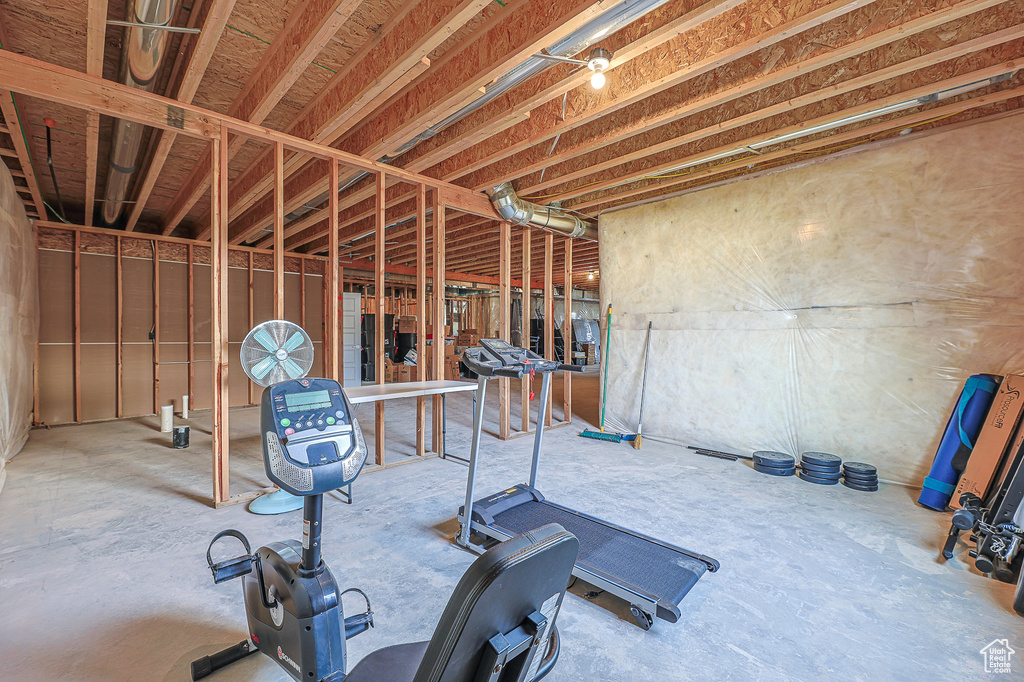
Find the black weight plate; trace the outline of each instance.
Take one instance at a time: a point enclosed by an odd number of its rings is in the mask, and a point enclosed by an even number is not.
[[[783,468],[792,468],[795,464],[795,458],[788,454],[780,452],[770,451],[758,451],[753,453],[752,457],[755,464],[772,467]]]
[[[777,476],[790,476],[794,475],[796,471],[795,467],[786,468],[763,466],[754,463],[754,469],[761,473]]]
[[[848,471],[844,471],[843,476],[851,480],[867,482],[868,483],[878,483],[878,476],[873,474],[869,475],[864,475],[852,473]]]
[[[878,490],[878,485],[860,485],[850,481],[844,478],[843,485],[849,488],[856,490],[869,492],[873,492]]]
[[[838,472],[831,473],[827,472],[820,472],[806,469],[805,467],[801,466],[802,471],[809,476],[826,480],[838,480],[842,475]]]
[[[835,455],[827,453],[817,452],[804,452],[801,456],[802,461],[813,465],[837,467],[842,463],[842,459]]]
[[[801,467],[812,472],[819,472],[827,474],[834,474],[838,475],[840,472],[840,466],[826,466],[818,465],[805,461],[801,461]]]
[[[845,472],[857,475],[868,475],[877,476],[877,470],[875,466],[869,464],[857,462],[848,462],[844,462],[843,467]]]
[[[831,479],[821,478],[807,474],[802,471],[797,474],[802,480],[821,485],[835,485],[839,482],[838,479]]]

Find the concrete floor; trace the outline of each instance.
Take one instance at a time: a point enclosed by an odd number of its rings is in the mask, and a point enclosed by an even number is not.
[[[646,633],[634,625],[624,604],[607,597],[568,596],[558,620],[565,647],[551,680],[878,680],[962,679],[983,676],[981,648],[998,637],[1024,652],[1024,622],[1011,611],[1012,587],[978,575],[961,557],[945,565],[936,559],[949,517],[914,506],[915,491],[887,485],[873,494],[760,475],[747,465],[699,457],[675,446],[645,440],[643,450],[578,438],[582,418],[548,433],[540,475],[541,489],[552,499],[718,558],[723,568],[701,580],[682,604],[682,619],[675,625],[659,621]],[[187,680],[189,661],[243,639],[245,623],[239,583],[213,585],[204,556],[211,535],[227,527],[240,529],[256,544],[299,535],[299,513],[258,518],[239,506],[210,509],[209,414],[195,414],[191,449],[174,452],[151,418],[34,431],[24,451],[9,464],[9,479],[0,499],[0,680]],[[355,484],[356,505],[326,500],[325,556],[342,585],[362,587],[372,599],[378,627],[348,643],[351,663],[383,645],[429,638],[443,605],[473,557],[450,543],[467,470],[455,462],[433,459],[364,474]],[[232,493],[265,485],[258,449],[255,409],[232,411]],[[479,480],[482,494],[526,478],[531,439],[502,442],[485,435],[486,455]],[[412,448],[414,400],[388,403],[389,459],[406,457]],[[216,675],[212,680],[285,680],[285,674],[266,657],[253,656]],[[464,454],[468,446],[471,400],[464,394],[449,400],[449,451]],[[596,374],[576,381],[576,405],[593,420]],[[358,414],[367,426],[372,420],[372,407],[362,405]]]

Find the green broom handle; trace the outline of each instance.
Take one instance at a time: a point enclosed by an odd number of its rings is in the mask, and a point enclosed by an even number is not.
[[[604,375],[602,395],[602,399],[601,422],[600,427],[603,434],[605,426],[605,414],[608,376],[608,366],[610,346],[610,330],[612,310],[612,306],[609,302],[607,315],[606,334],[606,342],[605,347],[602,352],[603,357],[602,362],[604,369]]]

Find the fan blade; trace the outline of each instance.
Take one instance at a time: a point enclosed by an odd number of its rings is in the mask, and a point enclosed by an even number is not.
[[[275,357],[270,354],[250,369],[251,373],[259,380],[262,380],[265,375],[273,368],[277,361]]]
[[[300,346],[304,340],[304,335],[299,332],[295,332],[286,342],[282,347],[283,347],[285,351],[290,352]]]
[[[254,335],[254,339],[260,343],[265,349],[272,353],[276,352],[278,350],[278,346],[276,343],[264,329],[259,329]]]
[[[285,358],[281,363],[283,369],[290,379],[295,379],[303,376],[302,368],[299,365],[289,358]]]

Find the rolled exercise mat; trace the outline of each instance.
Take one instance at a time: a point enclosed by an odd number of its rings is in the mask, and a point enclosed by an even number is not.
[[[998,386],[997,378],[990,375],[973,375],[967,380],[948,422],[928,475],[925,479],[918,503],[941,512],[945,510],[961,473],[983,424],[987,412]]]

